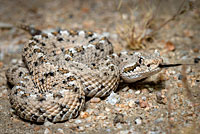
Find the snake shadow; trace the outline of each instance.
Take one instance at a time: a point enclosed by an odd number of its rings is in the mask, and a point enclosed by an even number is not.
[[[120,83],[118,88],[117,88],[116,92],[120,92],[121,91],[126,87],[128,86],[129,87],[128,90],[131,90],[129,89],[136,91],[134,90],[138,90],[147,89],[149,92],[150,93],[157,91],[159,91],[167,86],[165,84],[165,81],[161,80],[155,81],[146,81],[146,79],[142,79],[142,80],[132,83],[129,84],[125,83]]]

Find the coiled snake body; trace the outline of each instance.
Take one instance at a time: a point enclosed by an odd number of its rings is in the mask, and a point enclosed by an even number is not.
[[[62,31],[34,36],[24,47],[22,56],[23,60],[23,64],[18,64],[7,70],[7,76],[9,83],[13,85],[9,95],[11,106],[19,117],[34,122],[44,122],[46,119],[52,122],[58,122],[68,120],[77,116],[85,104],[85,97],[101,97],[108,96],[111,92],[116,90],[121,78],[124,82],[131,83],[137,81],[152,75],[160,71],[159,65],[162,61],[157,52],[150,54],[135,52],[130,53],[126,52],[122,52],[118,54],[113,53],[113,47],[107,38],[101,36],[95,33],[82,31],[68,31],[64,30]]]

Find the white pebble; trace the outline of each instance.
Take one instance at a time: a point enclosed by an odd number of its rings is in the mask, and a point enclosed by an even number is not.
[[[129,87],[127,86],[123,88],[122,91],[125,92],[129,90]]]
[[[105,111],[110,112],[112,110],[106,107],[105,110]]]
[[[119,103],[120,99],[120,96],[113,92],[112,92],[108,98],[107,96],[106,103],[112,104],[110,105],[114,105],[118,103]]]
[[[17,59],[12,59],[11,62],[12,64],[16,64],[17,63]]]
[[[121,130],[119,134],[129,134],[129,130],[123,130],[122,132]]]
[[[121,124],[122,123],[117,123],[116,126],[118,129],[122,129],[123,128]]]
[[[144,96],[142,96],[142,100],[145,101],[146,99],[146,97]]]
[[[82,121],[78,119],[74,121],[76,122],[74,123],[78,124],[82,123]]]
[[[59,128],[57,129],[59,133],[64,134],[64,133],[63,129]]]
[[[134,92],[132,91],[134,90],[130,89],[127,91],[131,94]]]
[[[84,131],[86,129],[84,127],[80,126],[79,129],[79,131]]]
[[[46,127],[51,125],[54,124],[48,121],[45,121],[44,126],[46,126]]]
[[[140,117],[135,119],[135,124],[138,125],[142,124],[142,121]]]
[[[44,132],[44,134],[50,134],[51,133],[49,129],[47,127]]]
[[[141,94],[139,93],[142,91],[138,90],[135,92],[135,95]]]

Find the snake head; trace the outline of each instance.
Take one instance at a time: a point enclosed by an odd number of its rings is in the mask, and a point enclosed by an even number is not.
[[[146,78],[159,72],[161,69],[159,65],[162,64],[163,61],[161,57],[160,56],[159,52],[156,49],[155,52],[151,54],[144,53],[138,52],[123,54],[122,58],[126,60],[125,61],[121,61],[121,65],[120,70],[121,70],[120,75],[124,82],[131,83],[140,80],[144,78]]]

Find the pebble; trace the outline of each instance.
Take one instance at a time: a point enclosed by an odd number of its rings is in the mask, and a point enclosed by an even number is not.
[[[142,100],[145,101],[146,101],[146,97],[144,96],[142,96]]]
[[[111,129],[106,129],[106,130],[109,134],[111,131]]]
[[[102,36],[108,37],[106,38],[110,37],[110,33],[108,32],[104,32],[103,31]]]
[[[45,121],[44,126],[47,126],[45,127],[53,125],[53,123],[48,121]]]
[[[97,120],[103,120],[107,119],[107,116],[102,115],[98,115],[100,116],[97,116]]]
[[[170,42],[172,41],[167,41],[165,44],[165,48],[169,51],[174,51],[175,50],[175,46],[174,43]]]
[[[64,134],[64,133],[63,129],[59,128],[57,129],[59,133],[60,134]]]
[[[127,20],[128,19],[128,15],[126,14],[122,14],[122,19]]]
[[[154,88],[149,87],[148,89],[149,93],[152,93],[154,89]]]
[[[145,108],[148,107],[148,102],[146,101],[140,100],[140,102],[139,103],[141,108]]]
[[[85,124],[86,129],[87,128],[91,127],[91,124]]]
[[[135,104],[136,103],[132,100],[133,101],[129,101],[128,106],[131,108],[133,108]]]
[[[112,92],[108,98],[107,96],[106,103],[108,103],[112,105],[114,105],[120,102],[120,96],[117,94],[113,92]]]
[[[189,66],[187,66],[186,73],[188,73],[192,72],[192,68]]]
[[[85,130],[86,129],[82,126],[80,126],[78,130],[81,132]]]
[[[123,92],[127,92],[129,89],[129,87],[127,86],[122,89]]]
[[[163,122],[164,118],[159,118],[154,121],[156,124],[159,123]]]
[[[17,63],[17,59],[12,59],[11,62],[12,64],[16,64]]]
[[[40,128],[40,126],[35,126],[34,129],[34,131],[38,131]]]
[[[88,117],[89,117],[89,113],[87,112],[82,112],[81,110],[80,117],[84,119]]]
[[[127,91],[131,94],[134,92],[132,91],[134,90],[130,89]]]
[[[135,92],[135,95],[139,95],[141,92],[142,91],[138,90]]]
[[[119,134],[129,134],[129,130],[123,130],[122,132],[121,130]]]
[[[75,123],[78,124],[82,123],[82,121],[78,119],[77,120],[76,118]]]
[[[111,110],[111,108],[110,110],[107,106],[105,109],[105,111],[110,112]]]
[[[163,96],[161,92],[158,92],[156,95],[156,99],[157,103],[162,104],[166,104],[167,102],[167,98],[164,94]]]
[[[182,80],[183,76],[184,75],[180,74],[178,76],[178,80]]]
[[[51,132],[49,128],[46,128],[44,132],[44,134],[51,134]]]
[[[95,97],[91,99],[90,102],[93,103],[98,103],[102,100],[99,98]]]
[[[137,117],[135,120],[135,124],[138,125],[142,124],[142,118],[141,117]]]
[[[138,98],[135,102],[135,104],[140,104],[140,100],[139,102]]]
[[[196,57],[195,59],[194,57],[194,63],[199,63],[200,59],[200,57]]]
[[[124,115],[120,113],[117,113],[114,118],[113,121],[114,125],[118,123],[124,123],[125,122],[124,119]]]
[[[0,62],[0,68],[3,67],[3,62]]]
[[[117,123],[116,126],[118,129],[122,129],[123,128],[121,124],[122,123]]]

